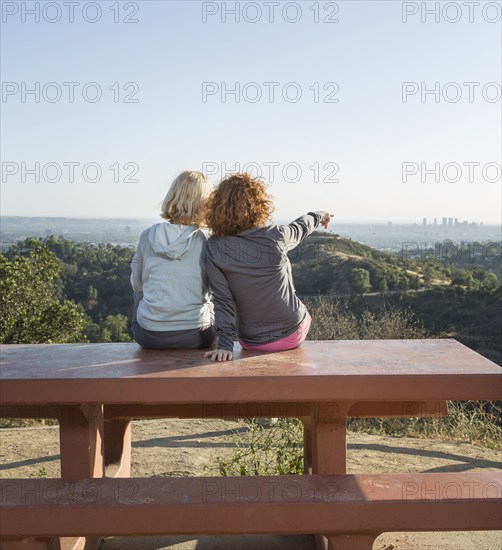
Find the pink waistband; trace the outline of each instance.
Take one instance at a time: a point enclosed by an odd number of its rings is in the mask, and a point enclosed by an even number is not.
[[[296,331],[286,337],[276,341],[268,343],[256,345],[251,345],[239,339],[239,342],[244,349],[251,350],[272,352],[289,350],[298,347],[305,339],[309,331],[312,319],[309,313],[307,312],[306,316]]]

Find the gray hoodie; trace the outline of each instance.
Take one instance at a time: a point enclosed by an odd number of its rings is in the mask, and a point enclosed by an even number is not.
[[[131,264],[131,284],[134,291],[143,291],[143,298],[139,304],[137,312],[138,323],[146,330],[158,331],[187,330],[197,328],[206,328],[213,323],[213,310],[208,289],[208,281],[204,263],[206,243],[208,236],[205,232],[194,225],[189,226],[160,222],[143,231]]]

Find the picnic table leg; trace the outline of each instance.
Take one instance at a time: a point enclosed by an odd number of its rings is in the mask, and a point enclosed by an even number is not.
[[[122,419],[117,419],[107,415],[107,411],[105,406],[104,443],[105,477],[130,477],[131,467],[131,424],[130,420]]]
[[[378,534],[342,535],[344,534],[330,535],[325,537],[321,535],[316,535],[316,550],[372,550],[376,538],[378,537],[379,533]]]
[[[102,441],[104,428],[103,415],[103,405],[97,404],[89,404],[87,405],[64,405],[58,408],[57,415],[59,421],[60,433],[61,477],[70,481],[78,480],[84,478],[103,477],[104,467]],[[96,550],[101,542],[101,537],[30,537],[13,540],[1,540],[1,550]]]
[[[102,440],[103,440],[103,406],[99,404],[91,404],[87,405],[67,405],[63,407],[59,416],[60,434],[61,468],[61,477],[70,480],[75,480],[92,477],[103,477],[104,471]]]
[[[303,424],[304,437],[303,438],[304,444],[303,455],[304,453],[303,459],[304,465],[303,469],[303,473],[306,475],[312,472],[312,440],[311,421],[311,417],[302,417],[301,420]]]
[[[70,480],[76,480],[84,478],[103,477],[104,473],[103,444],[104,423],[103,414],[103,404],[90,404],[88,405],[72,405],[64,406],[59,416],[60,432],[61,466],[61,477]],[[60,539],[61,550],[96,550],[101,542],[101,537],[66,537]]]
[[[322,403],[314,404],[311,417],[312,453],[312,470],[314,474],[346,474],[346,423],[347,413],[353,403],[351,402],[341,402],[339,403]]]
[[[312,457],[312,473],[317,474],[346,474],[346,454],[347,450],[346,439],[346,425],[347,413],[354,402],[340,402],[336,403],[321,403],[313,404],[311,419]],[[344,534],[329,534],[315,536],[317,550],[371,550],[374,542],[379,533],[371,534],[360,534],[362,535]]]

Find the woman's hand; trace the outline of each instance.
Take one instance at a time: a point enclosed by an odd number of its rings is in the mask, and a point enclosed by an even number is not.
[[[327,229],[330,221],[331,221],[331,218],[333,218],[333,214],[323,211],[324,212],[320,212],[323,216],[320,223],[325,229]]]
[[[233,354],[232,352],[227,350],[218,349],[216,350],[209,351],[204,353],[204,358],[209,358],[213,361],[223,361],[232,360],[233,358]]]

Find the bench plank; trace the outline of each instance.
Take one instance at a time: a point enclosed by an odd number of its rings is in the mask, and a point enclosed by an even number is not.
[[[58,479],[0,480],[0,536],[8,538],[21,534],[32,536],[71,536],[88,535],[127,536],[181,534],[239,534],[376,533],[396,531],[490,530],[502,528],[502,479],[500,471],[469,473],[283,476],[246,478],[238,477],[110,479],[85,479],[73,483]]]
[[[118,421],[122,420],[142,418],[194,418],[201,419],[240,418],[272,418],[276,417],[287,418],[296,418],[309,417],[312,411],[312,403],[292,403],[233,403],[181,404],[119,404],[105,405],[105,415],[107,419]],[[447,403],[443,401],[402,401],[384,402],[373,401],[356,403],[349,408],[348,417],[364,417],[371,418],[386,417],[439,417],[447,415]],[[35,404],[31,405],[9,404],[0,404],[0,418],[58,418],[63,414],[62,405],[54,404]]]

